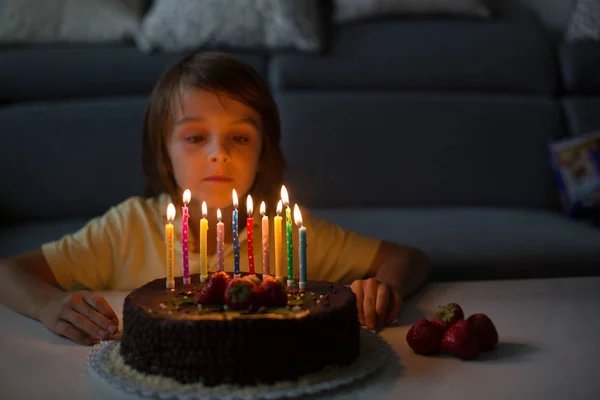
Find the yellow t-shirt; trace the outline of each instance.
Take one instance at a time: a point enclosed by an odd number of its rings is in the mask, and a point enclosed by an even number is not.
[[[156,198],[145,199],[140,197],[133,197],[110,209],[102,216],[93,219],[76,233],[66,235],[60,239],[43,245],[42,251],[58,283],[67,290],[77,290],[85,288],[92,290],[132,290],[152,280],[166,277],[165,214],[170,198],[166,193]],[[364,277],[375,256],[381,240],[362,236],[315,217],[303,209],[302,213],[304,225],[307,230],[307,279],[336,281],[348,284]],[[177,210],[177,217],[173,222],[175,234],[175,276],[183,276],[181,236],[181,210]],[[256,273],[262,273],[262,250],[261,217],[254,216],[254,252]],[[193,234],[190,229],[189,248],[189,274],[199,273],[199,254],[195,248]],[[245,228],[240,234],[240,271],[248,271],[248,248]],[[271,274],[275,276],[275,268],[273,216],[269,216],[270,258]],[[294,278],[299,279],[298,262],[298,228],[293,224]],[[233,272],[233,248],[231,244],[225,244],[225,271]],[[283,275],[287,277],[287,263],[285,259],[285,216],[283,226]],[[217,259],[216,254],[209,257],[208,271],[216,271]],[[231,237],[231,226],[225,226],[225,237]],[[216,234],[216,226],[209,226],[208,234]]]

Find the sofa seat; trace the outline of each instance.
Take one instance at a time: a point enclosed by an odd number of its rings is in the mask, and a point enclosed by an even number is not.
[[[456,208],[435,208],[389,209],[314,209],[313,214],[365,235],[375,236],[392,242],[419,247],[429,255],[432,265],[432,279],[436,281],[456,280],[530,278],[600,275],[600,230],[582,222],[577,222],[556,213],[518,209]],[[43,243],[58,239],[83,227],[89,219],[76,218],[51,221],[26,223],[0,228],[0,257],[5,257],[40,247]]]
[[[558,213],[525,209],[495,208],[428,208],[398,209],[387,208],[383,209],[314,209],[313,214],[337,223],[343,227],[367,235],[380,237],[385,240],[420,248],[429,255],[432,265],[432,280],[498,279],[559,277],[600,274],[600,229],[582,222],[572,220]]]

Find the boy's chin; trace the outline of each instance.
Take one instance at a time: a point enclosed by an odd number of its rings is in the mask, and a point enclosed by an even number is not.
[[[231,191],[224,192],[224,191],[215,192],[202,194],[197,198],[200,206],[202,203],[202,201],[205,201],[209,209],[216,209],[218,208],[222,210],[228,208],[232,207],[233,203],[232,195]],[[242,203],[241,202],[238,198],[238,202]]]
[[[201,206],[202,201],[205,201],[209,209],[216,209],[218,208],[222,210],[233,206],[233,202],[232,193],[233,185],[222,185],[227,187],[213,187],[208,190],[199,190],[196,198]],[[238,199],[238,209],[246,209],[246,196],[239,191],[237,191]]]

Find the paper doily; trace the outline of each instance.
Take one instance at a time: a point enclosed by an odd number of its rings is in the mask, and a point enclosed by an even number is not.
[[[350,384],[371,374],[386,363],[393,351],[387,343],[378,335],[362,327],[360,337],[361,350],[359,357],[351,365],[326,369],[316,373],[305,375],[298,380],[281,382],[271,385],[261,385],[249,387],[243,387],[232,385],[221,385],[213,387],[206,387],[199,383],[193,384],[182,384],[171,378],[143,374],[124,364],[119,352],[120,341],[103,341],[93,347],[87,358],[88,371],[94,376],[114,387],[128,393],[150,398],[188,400],[202,399],[219,400],[269,400],[294,397],[316,393],[337,388]]]

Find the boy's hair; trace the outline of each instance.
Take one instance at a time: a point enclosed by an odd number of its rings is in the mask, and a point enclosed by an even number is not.
[[[256,111],[260,115],[262,130],[262,147],[259,162],[259,170],[250,191],[256,201],[265,201],[271,209],[275,208],[283,178],[285,163],[280,145],[281,132],[279,111],[266,82],[251,66],[227,54],[213,51],[189,54],[171,67],[161,76],[152,93],[151,98],[146,110],[143,126],[143,167],[147,180],[145,196],[150,197],[167,192],[174,203],[180,205],[182,201],[182,188],[178,188],[172,171],[171,162],[167,151],[166,140],[172,125],[174,107],[180,106],[181,91],[187,87],[211,91],[217,95],[224,94],[242,103]]]

